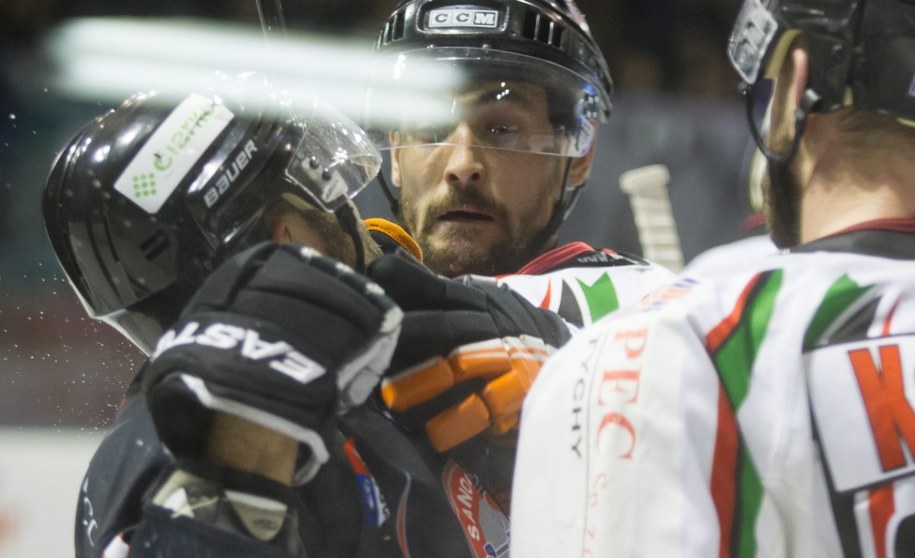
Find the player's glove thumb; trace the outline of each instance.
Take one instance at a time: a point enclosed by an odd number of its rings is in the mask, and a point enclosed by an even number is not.
[[[347,267],[306,247],[265,243],[246,250],[227,261],[208,278],[183,312],[178,322],[161,337],[156,350],[144,369],[142,385],[157,429],[164,444],[177,456],[190,457],[201,454],[209,424],[215,411],[231,414],[275,430],[300,441],[309,452],[294,481],[306,482],[329,456],[322,437],[335,415],[363,402],[373,390],[391,358],[400,328],[402,312],[378,285]]]

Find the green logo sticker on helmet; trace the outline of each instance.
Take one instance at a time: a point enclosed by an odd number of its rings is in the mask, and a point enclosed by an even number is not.
[[[224,105],[216,103],[212,98],[193,93],[174,109],[147,141],[115,183],[115,189],[149,213],[156,213],[207,149],[235,116]]]
[[[156,179],[154,173],[143,173],[133,177],[133,184],[134,190],[133,194],[135,198],[139,198],[154,195],[156,194]]]

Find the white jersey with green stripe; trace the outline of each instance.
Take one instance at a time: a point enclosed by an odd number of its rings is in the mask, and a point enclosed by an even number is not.
[[[573,242],[553,249],[541,255],[513,274],[498,277],[499,283],[506,285],[536,306],[553,311],[563,318],[575,331],[622,307],[636,303],[645,296],[674,279],[675,275],[668,269],[633,255],[608,249],[596,249],[582,242]]]
[[[701,280],[682,277],[634,308],[614,313],[579,334],[546,364],[524,404],[512,504],[512,557],[785,557],[854,556],[886,558],[915,555],[915,263],[915,234],[866,229],[830,237],[789,254],[764,257]]]

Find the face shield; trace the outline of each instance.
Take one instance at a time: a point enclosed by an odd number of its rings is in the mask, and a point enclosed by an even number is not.
[[[287,104],[266,106],[260,117],[252,122],[245,121],[229,129],[187,192],[186,202],[189,213],[215,250],[236,248],[239,242],[257,241],[252,235],[266,207],[280,196],[293,195],[324,211],[335,212],[358,194],[379,172],[382,160],[380,154],[365,132],[348,117],[317,97],[308,97],[305,108],[291,109]]]
[[[290,157],[283,175],[299,187],[320,208],[329,212],[335,211],[355,197],[379,172],[382,160],[379,152],[366,133],[350,119],[326,103],[316,99],[311,116],[306,121],[294,123],[304,131]]]
[[[382,59],[376,67],[376,77],[368,108],[369,127],[372,138],[381,149],[426,148],[442,145],[470,145],[494,149],[568,157],[582,157],[590,149],[601,114],[600,100],[596,88],[585,78],[562,66],[524,55],[484,48],[442,47],[402,52]]]

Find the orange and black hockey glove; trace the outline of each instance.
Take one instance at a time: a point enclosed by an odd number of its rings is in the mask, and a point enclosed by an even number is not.
[[[569,339],[570,335],[564,322],[555,313],[535,307],[518,294],[488,278],[469,276],[453,280],[437,275],[401,252],[383,257],[371,265],[368,273],[404,311],[401,335],[389,369],[382,380],[380,394],[382,400],[400,425],[413,430],[424,429],[433,447],[439,451],[446,451],[484,432],[501,436],[516,427],[523,399],[546,358]]]

